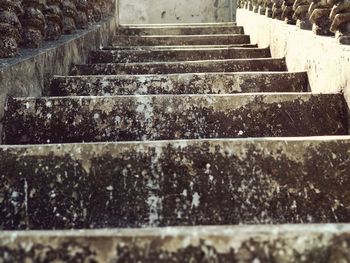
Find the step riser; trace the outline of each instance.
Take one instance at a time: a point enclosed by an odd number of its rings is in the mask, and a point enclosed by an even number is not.
[[[155,51],[94,51],[90,52],[89,57],[89,63],[115,63],[142,62],[165,61],[184,61],[207,60],[233,59],[256,58],[267,58],[271,57],[270,50],[268,49],[240,49],[232,48],[234,49],[210,50],[189,50]]]
[[[284,94],[274,95],[231,95],[154,96],[136,96],[98,97],[92,98],[84,97],[22,99],[9,100],[5,114],[4,127],[5,134],[4,143],[11,144],[81,142],[148,140],[179,139],[259,137],[294,136],[341,135],[347,134],[347,118],[345,101],[341,95],[288,95]]]
[[[199,48],[203,49],[208,48],[212,49],[229,48],[256,48],[259,46],[256,44],[238,44],[234,45],[197,45],[177,46],[117,46],[119,45],[103,47],[102,50],[161,50],[178,49],[182,50],[191,49],[199,49]]]
[[[17,147],[0,146],[0,165],[2,177],[7,178],[6,183],[1,184],[2,201],[1,218],[1,229],[56,229],[188,225],[221,225],[247,223],[295,223],[350,222],[350,200],[346,193],[349,185],[350,159],[348,158],[350,143],[349,139],[324,141],[273,140],[187,141],[147,143],[124,143],[65,145]]]
[[[200,26],[195,27],[183,26],[181,27],[147,27],[143,28],[135,27],[124,28],[122,27],[118,29],[117,34],[122,35],[200,35],[221,34],[243,34],[244,32],[243,27],[233,26],[222,26],[220,27],[204,26],[200,27]]]
[[[216,72],[220,73],[225,72],[238,72],[261,71],[274,71],[281,72],[287,70],[284,59],[252,59],[248,60],[223,60],[209,61],[181,62],[161,62],[145,63],[107,64],[90,64],[74,65],[71,71],[71,75],[108,75],[129,74],[133,75],[156,74],[194,73],[199,73]]]
[[[220,45],[243,44],[250,44],[250,37],[247,35],[203,35],[199,36],[195,35],[193,36],[179,36],[175,37],[167,36],[128,37],[124,36],[116,36],[113,41],[113,45],[137,46],[158,45]]]
[[[137,230],[117,230],[83,231],[74,234],[67,231],[51,232],[5,233],[0,245],[0,252],[6,262],[26,262],[25,259],[32,258],[34,262],[51,262],[53,258],[59,262],[139,262],[152,263],[157,262],[161,263],[178,262],[221,262],[225,263],[240,262],[276,262],[280,263],[311,262],[319,263],[338,262],[346,262],[349,257],[350,237],[350,231],[348,227],[343,225],[333,225],[317,226],[313,225],[289,226],[272,226],[264,227],[260,226],[228,227],[206,227],[206,231],[200,228],[176,228]]]
[[[308,87],[308,80],[306,72],[300,73],[274,73],[226,74],[192,74],[170,75],[145,75],[131,76],[125,75],[121,76],[101,77],[97,76],[65,77],[57,77],[53,79],[50,87],[51,95],[58,96],[96,96],[131,95],[166,94],[225,94],[238,93],[261,92],[300,92],[307,91]]]

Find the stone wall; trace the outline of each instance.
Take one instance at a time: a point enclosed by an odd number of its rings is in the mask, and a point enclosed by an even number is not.
[[[106,45],[112,35],[116,33],[118,24],[118,2],[113,9],[115,13],[99,22],[89,25],[87,29],[77,31],[69,35],[62,35],[57,41],[43,41],[41,48],[21,48],[16,56],[12,58],[0,59],[0,134],[1,132],[1,123],[6,100],[10,96],[16,96],[20,97],[29,96],[39,96],[49,93],[47,89],[49,81],[53,75],[68,75],[72,63],[81,63],[86,61],[89,51],[95,49],[101,45]]]
[[[312,30],[316,35],[331,36],[335,36],[337,40],[340,44],[350,44],[350,0],[328,0],[326,1],[320,0],[244,0],[239,0],[238,7],[275,19],[283,21],[287,24],[296,25],[298,28],[306,30]]]
[[[13,57],[18,55],[19,47],[26,48],[40,48],[44,41],[51,41],[58,40],[64,34],[74,34],[79,29],[85,29],[93,23],[98,22],[112,14],[115,9],[115,0],[20,0],[1,0],[0,5],[0,58]]]
[[[272,57],[285,57],[288,69],[291,71],[307,71],[312,92],[320,92],[324,93],[343,92],[349,105],[350,102],[350,46],[338,44],[334,37],[316,35],[311,31],[301,29],[295,25],[289,25],[277,19],[272,19],[262,15],[256,14],[245,9],[237,9],[237,21],[238,25],[244,26],[245,32],[251,36],[252,43],[257,42],[260,47],[266,47],[270,46]]]
[[[178,23],[201,22],[225,22],[230,20],[230,0],[191,0],[193,1],[183,0],[121,0],[120,3],[120,24],[167,23]]]

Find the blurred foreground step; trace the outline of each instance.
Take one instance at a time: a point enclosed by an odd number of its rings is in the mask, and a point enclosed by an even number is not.
[[[256,59],[238,59],[216,60],[187,61],[173,62],[153,62],[131,63],[109,63],[87,64],[80,64],[72,66],[71,75],[109,75],[128,74],[132,75],[157,74],[194,73],[204,73],[215,72],[219,73],[228,72],[238,72],[261,71],[287,71],[286,63],[284,58],[260,58]]]
[[[142,62],[165,61],[171,62],[172,61],[185,61],[208,60],[233,59],[258,58],[267,58],[271,57],[270,50],[269,48],[223,48],[219,49],[189,49],[183,50],[179,49],[167,50],[149,50],[151,51],[143,50],[103,50],[91,51],[89,54],[89,63],[113,63]]]
[[[306,72],[256,72],[251,73],[208,73],[186,74],[154,75],[128,75],[106,76],[57,76],[53,77],[50,88],[52,96],[100,96],[123,95],[173,94],[223,94],[238,93],[261,92],[300,92],[307,91],[308,87],[308,78]]]
[[[346,102],[341,94],[281,93],[268,93],[262,94],[213,95],[148,95],[101,97],[54,97],[32,98],[16,98],[8,100],[4,120],[5,144],[60,143],[111,141],[217,138],[261,137],[343,135],[348,134],[348,119]]]
[[[236,34],[218,34],[216,35],[160,35],[138,36],[132,36],[116,35],[113,39],[113,45],[139,46],[160,45],[219,45],[242,44],[250,44],[250,38],[248,35]]]
[[[327,137],[240,139],[110,143],[14,146],[0,145],[0,161],[1,178],[7,178],[6,183],[1,184],[1,229],[78,229],[161,226],[201,225],[260,224],[293,223],[350,223],[350,199],[347,193],[350,182],[350,136]]]
[[[312,262],[347,262],[349,257],[350,241],[350,227],[346,225],[324,224],[326,225],[301,225],[247,226],[197,227],[179,227],[148,229],[88,230],[75,232],[71,231],[19,232],[4,232],[0,241],[0,249],[4,262],[27,262],[23,259],[31,258],[36,262],[83,262],[139,262],[152,263],[157,262],[161,263],[178,262],[220,262],[224,263],[243,262],[307,263]]]
[[[172,26],[148,26],[144,27],[136,26],[122,26],[117,29],[117,34],[122,35],[195,35],[224,34],[243,34],[244,31],[242,26],[228,25],[218,25],[214,26],[210,25],[174,25]]]

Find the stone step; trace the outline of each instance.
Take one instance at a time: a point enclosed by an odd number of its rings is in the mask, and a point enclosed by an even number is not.
[[[284,58],[259,58],[257,59],[242,59],[220,60],[191,61],[173,62],[155,62],[133,63],[110,63],[88,64],[83,64],[73,65],[71,72],[71,75],[119,75],[128,74],[132,75],[157,74],[194,73],[202,73],[215,72],[219,73],[228,72],[238,72],[261,71],[286,71],[287,69]]]
[[[3,254],[4,262],[27,262],[24,258],[33,258],[34,262],[52,262],[52,258],[57,262],[142,262],[149,263],[158,262],[162,263],[175,262],[221,262],[225,263],[238,262],[282,262],[286,263],[303,262],[347,262],[350,244],[349,239],[350,228],[346,225],[327,224],[325,225],[293,225],[259,226],[193,227],[146,229],[97,230],[93,231],[89,230],[85,231],[5,232],[0,242],[0,249]]]
[[[119,27],[116,34],[123,35],[199,35],[222,34],[243,34],[244,32],[243,27],[239,26],[225,25],[218,26],[204,25],[193,26],[189,25],[183,25],[179,26],[178,25],[174,26],[157,26],[139,27],[137,26]]]
[[[118,35],[114,37],[112,41],[113,45],[140,46],[163,45],[220,45],[243,44],[250,44],[250,38],[248,35],[236,34],[218,34],[216,35],[178,35],[174,36],[164,35],[137,36],[124,36]]]
[[[0,228],[9,230],[30,229],[80,229],[161,226],[251,224],[350,222],[350,200],[348,192],[350,181],[350,136],[334,137],[280,138],[171,141],[114,143],[14,146],[0,145],[1,195]],[[327,125],[321,118],[319,122]]]
[[[179,23],[153,24],[120,24],[120,27],[135,27],[139,28],[158,27],[172,27],[177,26],[181,27],[182,26],[198,27],[209,26],[214,27],[231,26],[235,26],[237,25],[236,22],[213,22],[211,23]]]
[[[66,97],[16,98],[8,100],[4,121],[4,144],[68,143],[81,142],[153,140],[178,139],[264,137],[336,135],[343,135],[348,133],[348,119],[346,102],[341,94],[281,93],[218,95],[149,95],[102,97]]]
[[[224,94],[239,93],[262,92],[302,92],[308,90],[308,78],[306,72],[259,72],[255,73],[209,73],[187,74],[153,75],[129,75],[107,76],[57,76],[53,77],[49,90],[53,96],[102,96],[125,95],[172,94]]]
[[[350,226],[338,224],[310,225],[304,225],[246,226],[198,227],[177,227],[150,229],[87,230],[83,231],[49,231],[41,232],[37,231],[25,232],[3,232],[0,241],[0,249],[4,262],[30,262],[24,259],[32,258],[34,262],[136,262],[152,263],[157,262],[161,263],[178,262],[217,262],[226,263],[239,262],[244,263],[249,262],[256,263],[260,262],[293,263],[297,262],[301,263],[314,262],[320,263],[333,262],[348,262],[350,242]]]
[[[233,48],[256,48],[259,46],[256,44],[235,44],[233,45],[201,45],[171,46],[127,46],[111,45],[104,47],[101,48],[101,50],[171,50],[175,49],[179,50],[196,49],[212,49]]]
[[[270,48],[225,48],[219,49],[189,49],[183,50],[179,49],[167,50],[103,50],[90,51],[89,55],[89,63],[125,63],[142,62],[165,61],[169,62],[180,61],[212,60],[233,59],[260,58],[271,58]]]

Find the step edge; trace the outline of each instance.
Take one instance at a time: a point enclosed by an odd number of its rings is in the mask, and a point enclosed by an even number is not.
[[[254,71],[248,72],[222,72],[214,73],[216,72],[198,73],[180,73],[158,74],[150,74],[130,75],[126,74],[110,75],[77,75],[73,76],[61,75],[53,75],[52,78],[65,78],[70,79],[70,78],[74,79],[79,78],[108,78],[112,79],[119,78],[126,78],[124,79],[135,78],[152,77],[163,78],[169,76],[204,76],[211,75],[215,76],[219,75],[230,76],[230,75],[234,76],[238,76],[243,75],[241,76],[250,75],[287,75],[300,74],[307,75],[307,71],[288,71],[284,72],[278,71]]]
[[[33,100],[58,100],[62,99],[77,100],[82,100],[80,99],[89,100],[110,99],[141,98],[152,98],[156,97],[165,98],[169,97],[172,98],[197,98],[195,97],[203,98],[214,97],[218,98],[225,97],[283,97],[291,97],[289,98],[298,97],[305,97],[307,98],[313,96],[325,97],[332,96],[344,96],[340,93],[323,93],[301,92],[257,92],[253,93],[244,93],[222,94],[160,94],[138,95],[124,95],[102,96],[58,96],[36,97],[11,97],[11,100],[20,101],[18,102]]]
[[[89,52],[92,53],[137,53],[146,52],[150,53],[161,52],[167,53],[165,52],[171,52],[175,51],[180,52],[186,52],[205,51],[215,51],[219,50],[220,51],[224,51],[228,50],[229,51],[233,50],[240,51],[249,51],[254,50],[252,51],[262,50],[260,51],[270,50],[269,46],[264,48],[254,47],[250,48],[240,47],[229,47],[227,48],[203,48],[183,49],[179,48],[171,49],[150,50],[105,50],[107,49],[93,50]]]
[[[292,137],[261,137],[239,138],[225,138],[203,139],[182,139],[172,140],[140,141],[126,141],[104,142],[92,142],[70,143],[37,144],[13,145],[14,144],[8,145],[4,144],[0,145],[0,150],[16,149],[37,148],[73,147],[92,146],[96,145],[97,146],[122,145],[130,145],[159,146],[172,144],[177,145],[184,144],[207,143],[227,143],[234,144],[255,143],[274,142],[278,143],[282,142],[287,143],[324,143],[337,141],[338,142],[344,141],[345,142],[350,142],[350,135],[334,135],[328,136],[314,136]]]
[[[279,236],[285,234],[291,234],[300,235],[301,233],[306,234],[320,233],[327,234],[335,234],[341,232],[350,233],[350,224],[279,224],[275,225],[238,225],[210,226],[176,227],[134,228],[107,229],[83,230],[43,230],[39,231],[35,230],[19,231],[2,231],[2,235],[0,239],[10,237],[14,239],[25,237],[81,237],[106,237],[139,236],[163,236],[161,237],[170,236],[191,236],[195,237],[201,235],[220,236],[224,237],[240,235],[266,235]]]
[[[248,62],[255,61],[280,61],[284,63],[285,65],[285,58],[283,57],[280,57],[276,58],[254,58],[234,59],[224,59],[204,60],[183,61],[165,61],[145,62],[140,62],[120,63],[90,63],[74,64],[74,66],[79,66],[108,65],[121,65],[119,66],[128,65],[152,65],[157,64],[155,65],[174,64],[180,64],[201,63],[209,63],[209,62],[213,63],[217,62],[218,63],[241,61],[250,61]]]

